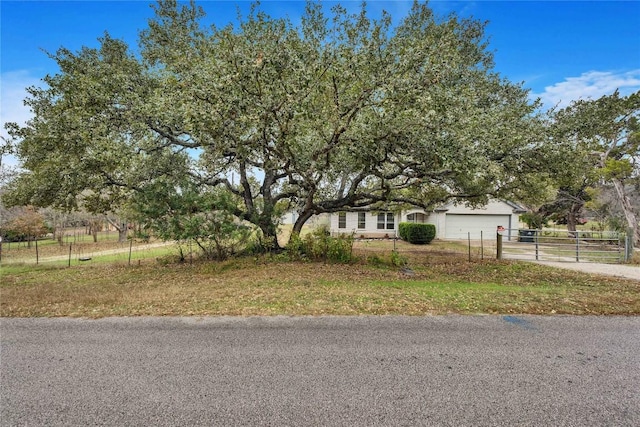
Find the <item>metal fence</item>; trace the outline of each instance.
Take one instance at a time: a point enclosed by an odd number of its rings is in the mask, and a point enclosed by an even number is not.
[[[498,237],[498,257],[506,259],[577,262],[618,263],[627,261],[629,252],[628,248],[629,242],[624,233],[602,231],[580,231],[570,232],[566,230],[507,229],[502,231],[502,235]]]
[[[17,265],[65,265],[69,266],[80,264],[89,265],[98,263],[125,264],[139,263],[143,260],[156,258],[177,252],[174,243],[158,241],[149,242],[130,240],[126,242],[108,241],[103,241],[99,243],[85,242],[72,243],[60,245],[57,241],[49,240],[32,241],[29,245],[25,242],[0,242],[0,266]]]

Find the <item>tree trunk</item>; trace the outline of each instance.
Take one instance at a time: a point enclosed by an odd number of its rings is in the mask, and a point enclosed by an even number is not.
[[[569,237],[577,237],[577,228],[578,218],[582,210],[583,204],[577,203],[572,203],[570,208],[567,214],[567,228],[569,232]]]
[[[262,233],[262,243],[263,249],[267,252],[278,252],[281,248],[278,241],[277,236],[277,227],[271,220],[271,218],[262,218],[257,225],[258,225]]]
[[[612,181],[615,189],[616,195],[619,201],[627,222],[628,227],[634,230],[634,234],[633,239],[635,247],[640,247],[640,231],[638,227],[638,220],[634,212],[632,207],[631,202],[625,191],[623,183],[620,180],[614,179]]]
[[[126,242],[127,240],[127,234],[128,230],[127,223],[125,222],[117,222],[112,219],[108,217],[106,217],[107,222],[115,228],[118,232],[119,239],[117,240],[121,243]]]
[[[293,226],[292,232],[292,236],[296,235],[300,236],[301,230],[305,223],[313,216],[313,212],[311,211],[303,211],[296,220]]]
[[[120,223],[120,227],[117,227],[119,239],[118,237],[118,241],[121,243],[127,241],[127,236],[128,232],[127,225],[126,223],[122,223],[121,225]]]
[[[64,228],[61,224],[54,229],[54,237],[58,242],[59,245],[62,246],[64,245],[63,239],[64,235]]]
[[[98,232],[101,231],[103,223],[100,219],[92,219],[89,223],[90,234],[92,235],[94,244],[95,243],[97,243],[98,239]]]

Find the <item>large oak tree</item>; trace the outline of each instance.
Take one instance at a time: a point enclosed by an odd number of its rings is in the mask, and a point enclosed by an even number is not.
[[[35,116],[25,127],[9,125],[26,172],[13,183],[12,200],[39,206],[76,207],[79,201],[97,211],[135,200],[130,194],[152,192],[156,181],[183,183],[186,176],[198,188],[221,187],[236,197],[232,214],[259,227],[266,238],[274,240],[281,212],[292,208],[300,214],[293,230],[297,233],[313,214],[353,209],[378,209],[406,205],[428,208],[450,199],[481,203],[492,197],[534,198],[537,186],[545,179],[544,140],[536,104],[529,101],[527,91],[495,73],[482,22],[455,17],[437,18],[427,4],[415,3],[406,18],[394,26],[386,13],[376,20],[367,16],[365,5],[355,16],[336,5],[327,17],[318,3],[308,3],[299,27],[287,19],[267,16],[256,5],[237,27],[203,27],[203,10],[194,3],[180,6],[173,0],[161,0],[155,7],[156,14],[140,37],[139,56],[132,53],[124,42],[103,36],[97,49],[85,48],[75,53],[62,48],[51,56],[60,66],[59,74],[45,77],[46,89],[32,88],[28,102]]]

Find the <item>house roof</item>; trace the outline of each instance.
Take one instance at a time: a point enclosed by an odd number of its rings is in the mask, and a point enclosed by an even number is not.
[[[508,206],[512,209],[513,213],[518,214],[528,212],[525,208],[518,204],[514,202],[506,200],[498,199],[491,199],[491,201],[496,202],[503,203]],[[433,212],[446,212],[450,210],[454,206],[455,202],[450,202],[443,205],[437,207],[433,209]],[[345,212],[387,212],[389,211],[378,207],[378,209],[345,209]],[[430,212],[417,207],[413,207],[415,208],[404,209],[403,212],[419,212],[417,211]]]
[[[511,206],[514,210],[514,213],[526,213],[527,211],[528,210],[518,204],[517,203],[505,200],[500,200],[507,204]]]
[[[525,208],[514,202],[506,200],[498,199],[491,199],[495,202],[503,203],[507,205],[513,209],[513,213],[518,214],[528,212]],[[434,212],[444,212],[449,211],[450,207],[454,205],[454,202],[450,202],[446,204],[435,208],[434,207]]]

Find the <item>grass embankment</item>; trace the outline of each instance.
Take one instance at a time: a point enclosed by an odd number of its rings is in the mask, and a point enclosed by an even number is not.
[[[631,280],[578,273],[528,263],[476,260],[468,263],[466,254],[457,252],[449,243],[419,248],[402,245],[399,249],[408,260],[413,274],[407,274],[387,263],[392,243],[361,244],[355,250],[361,261],[351,265],[304,262],[288,262],[268,257],[234,259],[225,262],[165,263],[149,260],[131,266],[98,264],[76,266],[69,268],[50,266],[2,266],[0,291],[0,315],[18,317],[41,316],[65,316],[88,317],[158,315],[355,315],[376,314],[417,315],[455,313],[613,314],[640,315],[640,284]]]

